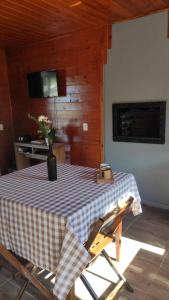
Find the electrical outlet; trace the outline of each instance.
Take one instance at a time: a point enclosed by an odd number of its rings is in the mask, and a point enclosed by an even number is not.
[[[83,123],[83,131],[88,131],[88,123]]]
[[[0,124],[0,131],[3,131],[4,129],[4,128],[3,124]]]

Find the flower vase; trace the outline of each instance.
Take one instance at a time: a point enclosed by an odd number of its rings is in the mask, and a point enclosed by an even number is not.
[[[49,142],[48,138],[45,138],[45,143],[48,147],[49,146]]]

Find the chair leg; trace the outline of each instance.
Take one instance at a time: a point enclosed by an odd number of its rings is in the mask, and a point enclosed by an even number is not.
[[[16,298],[16,300],[20,300],[22,297],[29,283],[29,279],[28,281],[27,279],[21,288]],[[33,274],[37,268],[36,266],[32,266],[32,267],[30,271],[31,274]]]
[[[94,300],[99,300],[99,299],[92,287],[86,278],[82,273],[80,276],[80,278],[85,286],[89,292],[93,299]]]
[[[24,284],[21,288],[16,298],[16,300],[20,300],[22,297],[29,283],[29,282],[27,279]]]
[[[115,234],[115,238],[116,254],[116,261],[120,262],[118,261],[120,261],[121,247],[122,230],[122,220],[121,220],[116,230]]]
[[[115,272],[120,279],[123,280],[124,283],[128,291],[132,293],[134,292],[133,288],[131,286],[127,281],[123,274],[120,273],[114,265],[111,260],[109,256],[105,250],[102,250],[102,253],[105,258],[109,264]]]

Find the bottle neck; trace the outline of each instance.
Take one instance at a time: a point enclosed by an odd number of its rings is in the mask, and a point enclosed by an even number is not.
[[[49,144],[49,155],[53,155],[53,153],[52,144]]]

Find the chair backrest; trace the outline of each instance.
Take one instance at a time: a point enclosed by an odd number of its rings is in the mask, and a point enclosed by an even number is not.
[[[93,229],[90,235],[88,240],[85,245],[86,248],[93,258],[98,255],[99,255],[101,251],[105,248],[105,246],[111,242],[112,242],[113,236],[122,219],[127,212],[131,209],[131,205],[133,201],[133,197],[130,197],[125,203],[122,207],[118,207],[101,218],[93,224]]]

